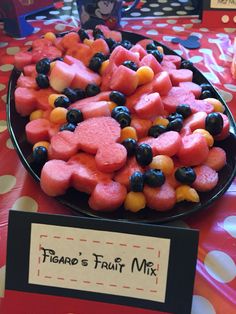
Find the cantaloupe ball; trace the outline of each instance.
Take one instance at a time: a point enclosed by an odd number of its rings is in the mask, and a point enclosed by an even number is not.
[[[158,125],[165,126],[165,127],[169,124],[169,120],[168,119],[161,116],[159,116],[153,121],[153,125]]]
[[[47,32],[46,34],[45,32],[44,38],[52,42],[54,42],[56,39],[56,35],[52,32]]]
[[[137,71],[136,72],[136,73],[138,77],[138,85],[141,85],[146,84],[152,81],[154,77],[154,73],[152,69],[148,66],[143,66],[139,67]]]
[[[150,168],[154,169],[158,169],[162,170],[162,171],[166,176],[171,174],[173,172],[174,168],[174,163],[171,157],[170,157],[166,155],[156,155],[158,156],[154,156],[151,163],[149,165]]]
[[[90,47],[91,47],[94,41],[95,40],[90,39],[87,39],[87,38],[83,40],[83,43]]]
[[[33,147],[33,152],[35,148],[41,146],[45,147],[47,149],[47,151],[50,145],[51,144],[47,141],[40,141],[36,143],[35,143]]]
[[[137,212],[144,208],[145,208],[146,204],[146,199],[144,193],[140,192],[135,192],[131,191],[128,193],[127,194],[124,204],[125,209],[130,211],[133,212]]]
[[[126,139],[129,138],[131,138],[137,140],[138,138],[137,133],[135,128],[130,126],[126,126],[128,127],[123,127],[125,128],[121,129],[121,136],[120,138],[121,142]]]
[[[62,94],[50,94],[48,98],[48,102],[51,107],[54,107],[55,100],[59,97],[62,96],[66,96]]]
[[[196,202],[196,203],[200,201],[200,199],[198,194],[196,190],[187,185],[182,185],[178,187],[177,186],[176,193],[176,201],[178,202],[185,201]]]
[[[38,110],[33,111],[30,115],[29,120],[30,118],[30,121],[38,119],[43,117],[43,110],[38,109]]]
[[[224,106],[218,99],[214,98],[208,98],[204,99],[204,100],[210,103],[214,108],[214,112],[219,112],[223,113],[225,111],[225,107]]]
[[[117,108],[117,104],[112,101],[108,101],[108,104],[110,112],[112,112],[112,111],[116,106]]]
[[[68,110],[65,108],[61,107],[57,107],[53,109],[50,114],[49,118],[52,123],[58,124],[62,124],[67,122],[67,121],[66,117],[67,113]]]
[[[106,69],[109,64],[109,60],[108,59],[104,61],[103,61],[99,70],[99,74],[102,75],[103,75]]]
[[[207,130],[203,129],[197,129],[193,131],[193,133],[197,133],[202,134],[205,138],[209,147],[212,147],[214,143],[214,139],[213,137]]]
[[[162,46],[157,46],[157,50],[162,54],[164,54],[164,50]]]

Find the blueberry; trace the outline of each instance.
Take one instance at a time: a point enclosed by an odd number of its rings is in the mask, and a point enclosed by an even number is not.
[[[89,36],[85,30],[81,28],[81,30],[80,28],[78,32],[81,42],[85,41],[83,40],[85,39],[89,39]]]
[[[151,51],[152,50],[156,50],[157,48],[156,44],[154,42],[150,42],[152,43],[148,43],[146,46],[146,50],[148,51],[149,49]]]
[[[135,153],[135,152],[137,145],[137,141],[135,139],[131,138],[129,138],[125,139],[122,143],[122,145],[126,148],[127,152],[127,156],[129,157],[134,155]]]
[[[132,48],[132,46],[133,46],[131,42],[127,40],[122,40],[120,43],[120,45],[124,47],[124,48],[128,50]]]
[[[175,172],[175,176],[176,180],[184,184],[191,184],[195,181],[196,177],[196,174],[193,168],[189,167],[179,167]]]
[[[122,113],[124,112],[130,115],[130,112],[128,108],[124,106],[118,106],[114,108],[113,109],[111,113],[111,117],[115,119],[116,119],[116,117],[119,113],[123,112]]]
[[[93,71],[98,73],[100,68],[101,68],[102,62],[103,62],[101,58],[97,57],[92,57],[89,63],[88,67]]]
[[[115,120],[119,123],[121,128],[123,128],[129,126],[131,122],[131,118],[130,114],[129,114],[126,112],[119,112],[121,113],[117,113],[115,117]]]
[[[36,146],[38,147],[34,148],[33,153],[33,159],[37,164],[42,165],[48,160],[48,152],[46,147],[42,146]]]
[[[85,90],[85,92],[87,96],[87,97],[91,97],[96,95],[100,93],[100,87],[98,85],[94,84],[90,83],[92,84],[88,84]]]
[[[187,104],[181,104],[176,107],[176,111],[179,115],[180,113],[184,119],[185,118],[189,117],[192,113],[192,111],[189,105]]]
[[[100,39],[104,39],[104,35],[100,34],[96,34],[94,37],[94,40]]]
[[[162,171],[158,169],[148,169],[144,174],[144,183],[150,186],[151,187],[159,187],[163,185],[165,181],[165,177]]]
[[[37,73],[44,74],[48,74],[48,73],[50,70],[50,59],[48,58],[44,58],[40,60],[36,63],[36,69]]]
[[[172,113],[166,118],[170,121],[172,121],[178,118],[183,119],[183,118],[182,114],[175,112],[176,113]]]
[[[76,91],[77,100],[83,99],[87,96],[86,95],[85,91],[79,88],[74,89],[75,93]]]
[[[183,69],[187,69],[192,70],[193,68],[193,63],[192,62],[187,60],[183,60],[182,62],[181,60],[181,66],[179,66]]]
[[[36,78],[36,82],[39,87],[43,89],[44,88],[48,88],[49,86],[49,80],[47,76],[48,75],[42,74],[38,74]]]
[[[76,125],[72,123],[69,123],[62,125],[60,129],[60,131],[64,131],[65,130],[69,131],[74,132],[74,131],[76,127]]]
[[[104,38],[104,34],[99,28],[95,28],[94,30],[93,28],[93,37],[96,37],[98,35],[102,35]]]
[[[202,91],[207,90],[213,91],[214,89],[212,85],[208,83],[204,83],[200,84],[200,86]]]
[[[213,94],[211,90],[207,89],[205,91],[204,89],[201,93],[200,97],[198,98],[202,99],[211,98],[213,97]]]
[[[138,145],[135,152],[135,156],[138,163],[142,166],[146,166],[152,162],[153,154],[152,155],[152,150],[151,146],[145,143],[141,143],[143,144]]]
[[[178,132],[182,129],[183,125],[183,119],[179,118],[177,118],[169,122],[168,127],[167,125],[167,130],[170,131],[174,131]]]
[[[111,101],[115,103],[119,106],[121,106],[125,105],[126,101],[126,96],[122,93],[118,91],[112,91],[109,95],[110,102]]]
[[[83,120],[83,115],[81,111],[81,110],[73,108],[73,109],[68,110],[66,117],[68,123],[71,123],[75,125],[78,123],[82,122]]]
[[[143,191],[144,183],[143,175],[140,171],[136,171],[131,175],[130,180],[130,190],[136,192],[141,192]]]
[[[138,67],[136,63],[132,61],[128,60],[126,61],[125,62],[124,60],[123,65],[130,69],[134,71],[137,71],[138,69]]]
[[[210,134],[214,136],[220,134],[223,128],[223,126],[224,122],[222,117],[220,113],[214,112],[209,114],[208,114],[205,121],[205,128]]]
[[[70,103],[73,103],[78,100],[77,98],[77,94],[75,90],[71,88],[66,88],[63,90],[63,94],[70,100]]]
[[[148,50],[148,53],[152,54],[156,59],[159,63],[161,63],[163,59],[163,55],[160,51],[156,49],[157,50]]]
[[[61,107],[68,108],[71,103],[70,102],[69,98],[65,96],[59,96],[59,98],[58,96],[54,102],[54,106],[57,107]]]
[[[165,132],[166,131],[166,127],[162,125],[153,125],[153,127],[152,125],[148,131],[148,135],[153,137],[156,138],[161,134]]]
[[[103,55],[105,54],[101,52],[98,52],[94,54],[93,57],[98,57],[103,61],[107,60],[107,56]]]
[[[110,53],[111,52],[117,47],[121,45],[119,42],[116,42],[115,45],[114,43],[110,49]]]
[[[110,50],[111,50],[113,46],[117,43],[114,39],[110,38],[106,38],[105,40]]]

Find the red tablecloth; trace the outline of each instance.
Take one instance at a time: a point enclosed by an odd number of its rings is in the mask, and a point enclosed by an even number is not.
[[[31,45],[32,40],[48,31],[60,32],[75,27],[75,20],[61,21],[43,20],[45,21],[32,21],[36,32],[27,38],[16,39],[5,35],[3,31],[3,25],[0,24],[0,151],[1,158],[0,165],[0,301],[0,313],[4,314],[71,313],[85,314],[96,313],[110,314],[121,313],[151,314],[153,311],[106,304],[75,299],[69,299],[42,295],[38,295],[16,292],[4,292],[8,211],[12,209],[20,211],[41,212],[72,215],[72,211],[59,204],[56,200],[45,195],[37,184],[23,167],[9,137],[6,121],[6,104],[7,86],[12,67],[14,53]],[[194,290],[192,314],[236,314],[236,186],[234,181],[226,193],[208,209],[200,212],[183,221],[178,221],[173,224],[186,228],[196,228],[200,230],[200,237],[197,268]],[[162,42],[179,53],[185,58],[193,62],[220,91],[236,118],[236,81],[231,78],[230,67],[232,59],[232,45],[236,29],[218,29],[210,30],[202,27],[198,20],[189,18],[187,19],[180,18],[123,20],[122,25],[123,30],[139,33]],[[172,44],[170,39],[177,36],[184,38],[191,34],[200,37],[201,47],[196,50],[188,50],[177,44]]]

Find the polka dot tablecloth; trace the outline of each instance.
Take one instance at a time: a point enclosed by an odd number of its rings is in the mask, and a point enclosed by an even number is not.
[[[72,29],[76,24],[75,18],[66,21],[52,20],[38,20],[32,22],[35,28],[34,34],[26,38],[17,39],[6,36],[3,31],[3,25],[0,24],[0,137],[1,144],[0,149],[1,160],[0,165],[0,246],[1,250],[0,259],[0,314],[72,313],[85,314],[99,313],[108,314],[124,313],[131,314],[150,314],[155,312],[149,310],[137,309],[121,306],[83,300],[15,292],[4,292],[8,211],[12,209],[18,211],[40,212],[73,215],[71,210],[62,206],[54,199],[47,196],[41,191],[39,186],[26,171],[22,165],[17,154],[12,145],[7,128],[6,115],[7,85],[12,68],[14,53],[29,48],[33,40],[47,31],[59,32]],[[224,195],[209,208],[194,215],[183,221],[172,222],[171,225],[187,228],[195,228],[200,230],[200,237],[196,275],[193,295],[192,314],[236,314],[236,181],[234,181]],[[217,88],[231,109],[232,113],[236,118],[236,81],[230,76],[230,67],[232,60],[232,45],[236,29],[218,29],[210,30],[202,27],[198,20],[189,18],[183,19],[166,18],[164,19],[147,18],[135,20],[122,19],[122,30],[139,33],[162,42],[193,63]],[[172,38],[177,36],[183,39],[190,35],[198,36],[201,44],[199,49],[189,50],[178,44],[171,43]]]

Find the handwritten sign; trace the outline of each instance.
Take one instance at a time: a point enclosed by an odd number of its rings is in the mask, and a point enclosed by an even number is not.
[[[236,27],[236,0],[204,0],[206,1],[202,1],[202,11],[201,16],[202,22],[202,26],[211,28],[220,27],[228,27],[226,28]]]
[[[191,309],[192,295],[195,271],[198,239],[198,231],[170,227],[140,224],[88,218],[27,213],[11,211],[9,218],[7,263],[6,286],[7,290],[14,290],[63,296],[126,305],[175,313],[188,314]]]

